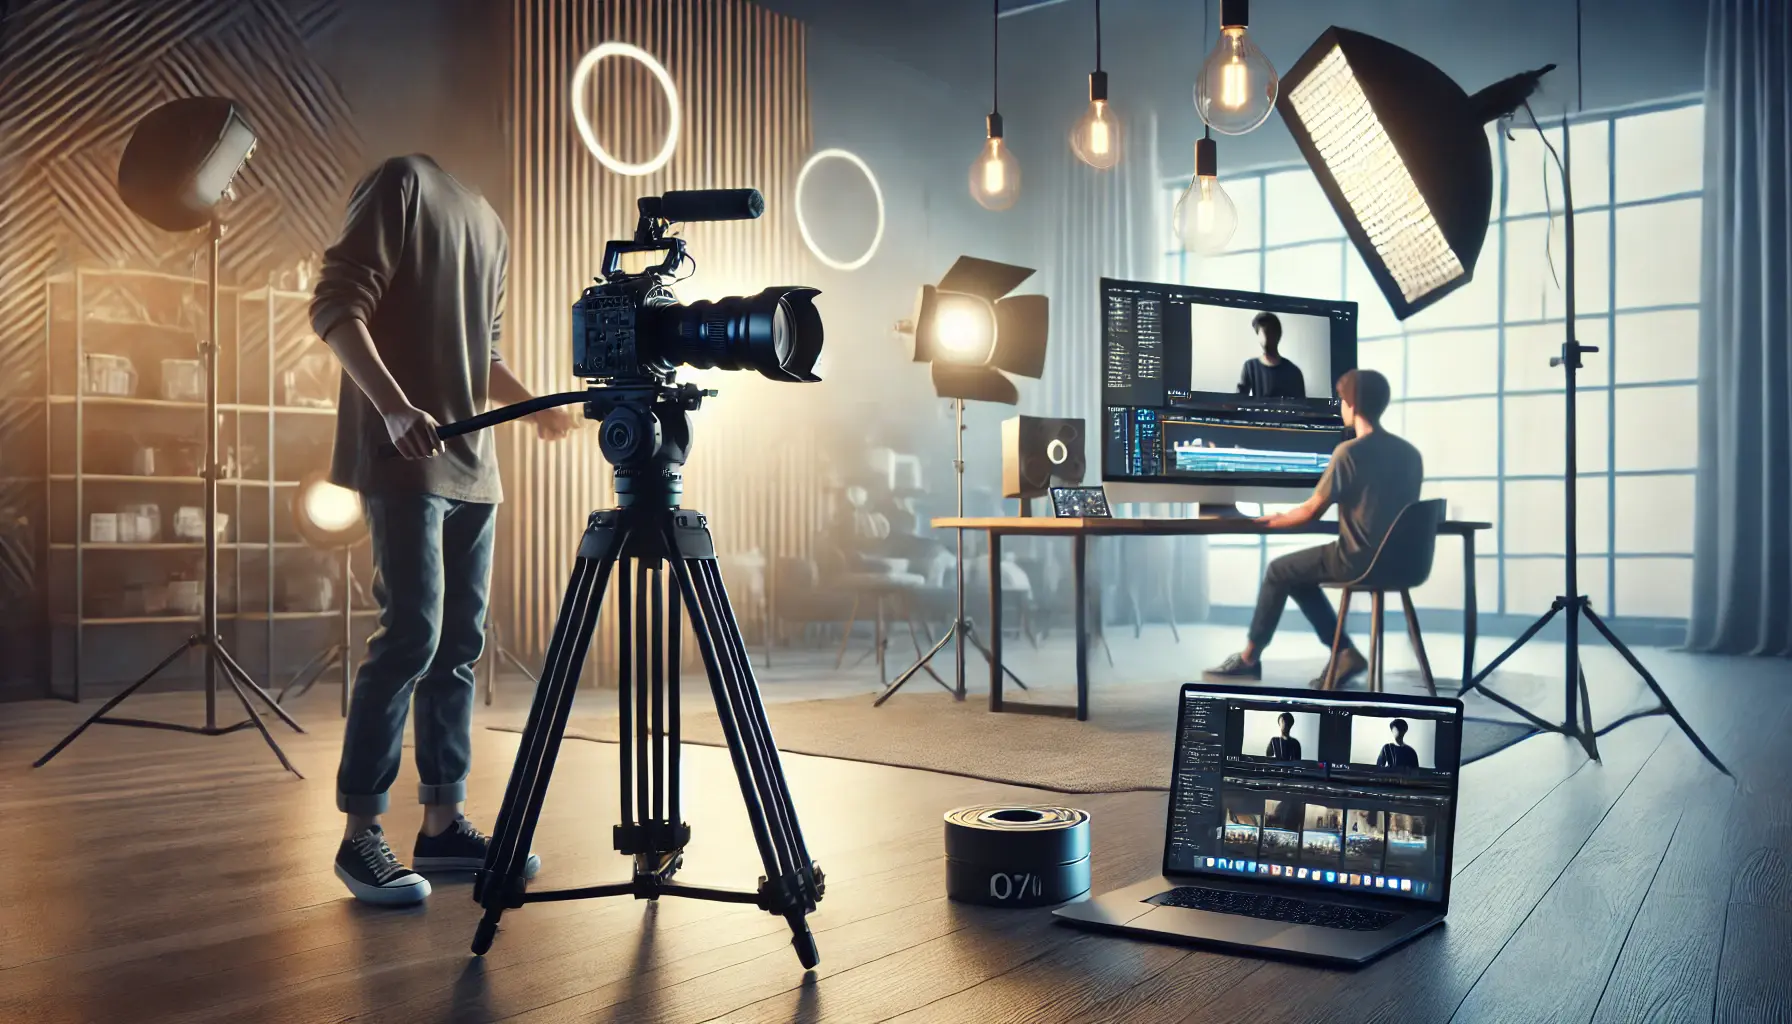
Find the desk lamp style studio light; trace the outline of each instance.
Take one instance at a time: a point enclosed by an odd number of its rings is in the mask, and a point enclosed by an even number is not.
[[[40,768],[94,723],[107,724],[217,736],[254,726],[288,772],[300,775],[273,738],[249,697],[256,697],[293,730],[304,732],[270,694],[255,683],[223,644],[219,634],[217,513],[219,481],[219,260],[223,229],[218,208],[231,193],[232,182],[255,148],[257,136],[232,100],[215,97],[192,97],[171,101],[149,112],[135,128],[124,150],[118,173],[119,195],[132,211],[156,227],[175,234],[209,228],[208,332],[199,349],[205,369],[203,612],[198,630],[134,683],[129,685],[34,763]],[[206,715],[203,727],[107,715],[114,708],[192,649],[201,651]],[[219,726],[216,706],[220,675],[240,702],[248,718],[228,726]]]
[[[1492,197],[1492,159],[1484,125],[1511,117],[1521,106],[1530,115],[1529,97],[1552,65],[1510,77],[1470,96],[1434,65],[1393,44],[1334,26],[1321,35],[1284,78],[1277,106],[1303,154],[1397,318],[1404,320],[1470,281],[1488,228]],[[1575,738],[1597,760],[1597,737],[1640,716],[1667,714],[1716,768],[1729,772],[1681,716],[1655,679],[1595,612],[1579,589],[1576,526],[1576,376],[1583,355],[1599,351],[1577,342],[1575,314],[1575,230],[1568,135],[1565,131],[1559,168],[1563,195],[1565,339],[1552,362],[1565,376],[1565,587],[1562,595],[1510,647],[1464,684],[1459,695],[1478,690],[1543,730]],[[1488,688],[1486,678],[1560,613],[1565,613],[1564,712],[1561,723],[1545,720]],[[1593,724],[1579,648],[1582,619],[1601,633],[1655,694],[1658,704],[1597,729]]]
[[[1009,374],[1036,379],[1044,373],[1050,307],[1046,296],[1008,294],[1036,272],[1031,269],[962,255],[938,284],[921,287],[913,320],[897,323],[897,331],[912,339],[912,361],[928,363],[937,396],[954,400],[956,515],[964,516],[964,407],[969,400],[1019,404],[1019,392]],[[964,541],[962,529],[957,531],[955,575],[956,620],[930,651],[891,682],[873,703],[879,707],[916,673],[925,670],[945,687],[928,663],[955,639],[955,684],[947,687],[959,701],[965,699],[965,645],[974,645],[987,660],[990,656],[964,611]],[[1010,672],[1009,676],[1025,690],[1025,684]]]

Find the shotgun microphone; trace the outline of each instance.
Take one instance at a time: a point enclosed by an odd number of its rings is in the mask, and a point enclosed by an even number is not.
[[[673,222],[695,222],[757,219],[764,213],[764,198],[756,188],[728,189],[668,191],[659,197],[644,197],[639,200],[640,214]]]

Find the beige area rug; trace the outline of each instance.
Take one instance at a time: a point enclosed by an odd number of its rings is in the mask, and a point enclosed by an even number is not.
[[[961,704],[923,675],[881,707],[872,707],[873,695],[768,703],[767,716],[781,751],[926,770],[1065,793],[1100,793],[1167,789],[1174,734],[1176,684],[1104,683],[1095,693],[1090,721],[1034,715],[988,713],[986,694],[975,692]],[[1472,718],[1464,727],[1464,762],[1484,757],[1532,734],[1528,725]],[[709,701],[686,696],[684,741],[718,747],[726,742]],[[576,704],[566,737],[613,744],[619,738],[615,714],[580,713]],[[1057,686],[1029,691],[1005,690],[1011,702],[1073,703],[1074,692]],[[1502,673],[1502,690],[1525,695],[1541,687],[1543,680]],[[1389,691],[1420,692],[1416,674],[1389,673]],[[520,733],[522,721],[494,729]]]

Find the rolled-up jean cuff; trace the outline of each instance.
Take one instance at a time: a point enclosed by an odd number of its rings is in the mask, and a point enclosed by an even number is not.
[[[347,794],[339,791],[337,795],[338,810],[344,813],[363,816],[383,815],[388,809],[389,797],[385,792],[374,794]]]
[[[467,789],[465,780],[456,783],[433,785],[419,784],[419,802],[425,805],[441,805],[465,802]]]

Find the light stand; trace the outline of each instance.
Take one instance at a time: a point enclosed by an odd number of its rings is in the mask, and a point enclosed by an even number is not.
[[[489,707],[494,700],[499,662],[505,663],[528,679],[532,685],[539,685],[539,676],[502,644],[502,635],[496,621],[488,614],[485,632],[486,636],[483,657],[485,676],[483,702]]]
[[[965,647],[967,643],[975,647],[987,661],[994,661],[991,652],[977,637],[975,626],[965,615],[964,554],[964,530],[960,527],[956,532],[955,592],[956,608],[954,623],[931,649],[887,686],[874,701],[874,706],[880,706],[918,672],[924,670],[961,702],[966,698]],[[963,445],[965,400],[957,397],[954,401],[956,429],[956,456],[954,462],[956,489],[956,514],[961,520],[964,516],[964,449]],[[931,669],[930,662],[949,642],[955,645],[955,686],[949,686]],[[999,566],[994,568],[990,584],[1000,601]],[[1004,665],[1003,672],[1025,691],[1026,684]]]
[[[42,767],[95,723],[184,732],[207,736],[226,735],[251,726],[258,730],[281,764],[296,776],[303,777],[288,759],[249,700],[251,692],[295,732],[305,732],[272,695],[255,683],[222,643],[219,635],[216,510],[220,474],[218,405],[220,309],[219,271],[222,223],[214,216],[210,221],[208,288],[209,335],[200,347],[206,370],[204,485],[204,552],[203,609],[200,629],[135,682],[117,694],[34,763],[34,767]],[[198,726],[124,717],[110,717],[109,712],[194,647],[202,651],[206,724]],[[248,717],[230,726],[219,726],[216,706],[219,673],[237,697]]]
[[[1598,760],[1597,738],[1635,719],[1667,714],[1707,760],[1726,776],[1731,774],[1686,721],[1650,672],[1594,611],[1588,597],[1579,591],[1577,556],[1577,376],[1583,353],[1596,353],[1599,349],[1578,343],[1575,332],[1575,230],[1572,198],[1570,131],[1564,130],[1560,168],[1564,191],[1565,307],[1565,337],[1560,356],[1551,358],[1551,365],[1563,368],[1565,380],[1565,595],[1556,597],[1549,608],[1506,649],[1461,688],[1458,698],[1477,690],[1542,730],[1578,740],[1591,758]],[[1549,722],[1490,689],[1484,680],[1562,612],[1566,612],[1564,662],[1565,686],[1563,722]],[[1580,656],[1580,622],[1583,617],[1638,674],[1659,702],[1652,708],[1628,714],[1601,728],[1594,728],[1584,670]]]
[[[346,718],[353,686],[355,663],[353,656],[353,634],[354,596],[362,591],[353,573],[351,547],[342,548],[343,605],[338,620],[340,631],[336,640],[306,663],[276,696],[281,704],[302,696],[327,672],[338,667],[341,675],[340,714]]]

